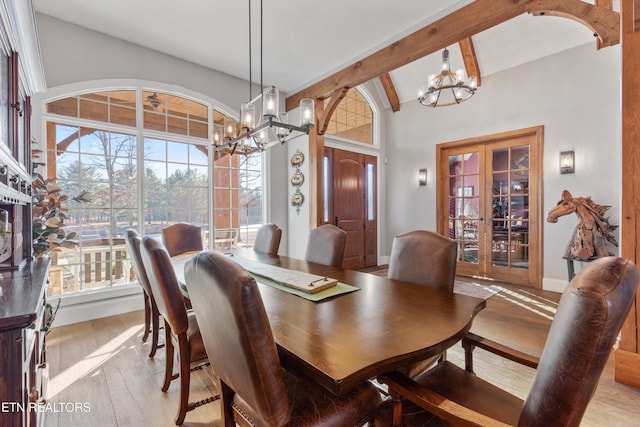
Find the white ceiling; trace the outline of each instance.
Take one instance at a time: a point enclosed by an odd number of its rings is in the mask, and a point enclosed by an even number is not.
[[[469,4],[469,0],[265,0],[263,8],[263,81],[265,85],[276,85],[280,90],[291,94],[347,66],[459,8]],[[245,0],[56,0],[34,0],[37,11],[84,27],[245,79],[249,78],[248,27],[248,4]],[[481,74],[485,76],[586,43],[595,43],[592,33],[584,26],[564,18],[522,16],[474,36],[473,40]],[[413,100],[425,77],[440,68],[441,54],[436,53],[391,72],[391,76],[401,102]],[[252,0],[253,29],[253,82],[260,83],[259,0]],[[452,67],[462,67],[462,60],[457,46],[450,46]]]

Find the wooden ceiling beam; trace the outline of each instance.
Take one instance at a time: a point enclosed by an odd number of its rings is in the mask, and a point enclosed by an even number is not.
[[[612,0],[595,0],[595,5],[609,10],[613,10],[613,7]],[[607,46],[603,46],[602,42],[600,38],[596,38],[596,47],[598,51],[600,49]]]
[[[611,9],[597,4],[591,4],[578,0],[529,0],[526,5],[526,11],[535,16],[542,16],[547,15],[561,17],[573,20],[584,25],[593,31],[594,36],[598,38],[603,46],[612,46],[620,43],[620,15]]]
[[[340,90],[335,90],[329,102],[324,107],[322,110],[322,114],[318,117],[317,122],[317,135],[324,135],[334,111],[342,100],[346,95],[349,89],[345,87]]]
[[[322,80],[286,98],[286,111],[296,108],[301,98],[325,98],[338,88],[351,88],[398,68],[520,15],[527,12],[537,16],[548,15],[565,17],[584,24],[597,34],[606,47],[619,42],[620,17],[617,12],[578,0],[476,0],[431,24],[393,43]]]
[[[461,52],[467,75],[468,76],[476,76],[477,82],[477,87],[481,87],[481,75],[473,43],[471,37],[468,37],[459,41],[459,45]]]
[[[390,105],[393,112],[396,112],[400,110],[400,103],[398,95],[390,75],[388,72],[379,76],[380,81],[384,90]]]

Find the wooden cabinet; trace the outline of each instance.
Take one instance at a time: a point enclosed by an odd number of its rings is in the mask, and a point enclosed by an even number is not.
[[[36,426],[42,424],[39,419],[44,413],[38,410],[38,404],[44,403],[48,373],[45,348],[45,317],[46,279],[49,260],[45,259],[27,260],[20,269],[2,272],[0,280],[0,356],[0,424],[5,427],[20,426]]]
[[[0,270],[19,269],[32,254],[31,189],[32,176],[31,143],[31,97],[34,93],[47,91],[37,32],[34,6],[32,1],[1,1],[0,9]]]
[[[1,427],[34,426],[40,424],[42,413],[34,409],[44,398],[47,368],[45,354],[45,314],[46,276],[49,263],[48,259],[32,260],[31,138],[30,125],[31,110],[30,95],[46,90],[35,22],[35,12],[32,1],[2,1],[0,9],[0,423]]]

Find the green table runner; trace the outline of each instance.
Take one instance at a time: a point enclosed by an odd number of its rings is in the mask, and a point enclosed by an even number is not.
[[[257,282],[267,285],[311,301],[320,301],[324,299],[343,294],[353,292],[360,289],[357,287],[339,282],[334,286],[320,291],[313,294],[283,285],[268,278],[257,274],[251,273]]]

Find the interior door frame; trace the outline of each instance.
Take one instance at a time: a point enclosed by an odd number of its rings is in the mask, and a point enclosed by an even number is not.
[[[543,235],[544,213],[542,208],[543,192],[542,180],[543,174],[543,158],[544,126],[540,125],[531,127],[443,143],[436,145],[436,207],[437,231],[441,234],[446,236],[448,232],[448,194],[449,184],[448,180],[449,172],[441,166],[448,161],[446,152],[450,149],[486,145],[504,140],[527,137],[534,137],[535,146],[530,146],[530,177],[529,181],[534,183],[537,190],[535,195],[529,195],[530,223],[535,221],[537,225],[535,233],[529,233],[529,259],[534,261],[529,263],[528,275],[514,282],[532,285],[538,288],[542,288],[543,258]]]

